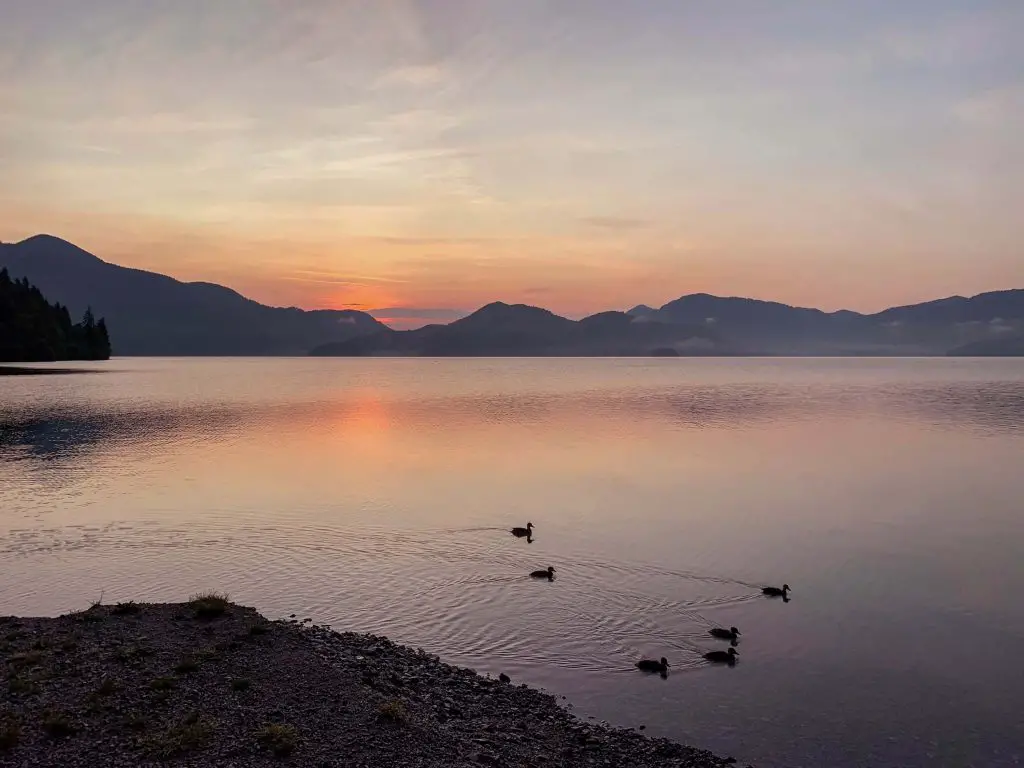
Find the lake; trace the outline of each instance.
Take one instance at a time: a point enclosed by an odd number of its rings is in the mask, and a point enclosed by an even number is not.
[[[296,614],[339,629],[376,632],[493,676],[501,672],[566,698],[577,713],[710,749],[762,766],[996,766],[1024,764],[1024,685],[1019,674],[1024,645],[1024,359],[115,359],[81,375],[0,377],[0,614],[53,615],[118,600],[176,601],[213,588],[274,618]],[[706,635],[717,625],[740,627],[736,667],[707,667],[698,654],[727,645]],[[633,669],[641,656],[667,656],[673,668],[666,680]],[[793,587],[789,603],[761,597],[760,585]],[[529,520],[537,527],[531,543],[507,532]],[[555,581],[530,581],[529,570],[555,566]]]

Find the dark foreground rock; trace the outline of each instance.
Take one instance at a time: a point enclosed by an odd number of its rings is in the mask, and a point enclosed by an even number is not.
[[[100,371],[93,369],[73,369],[18,367],[4,364],[0,364],[0,376],[15,376],[24,375],[28,376],[37,375],[65,375],[87,373],[95,373]]]
[[[214,599],[184,604],[98,606],[59,618],[0,618],[0,650],[7,672],[0,691],[0,766],[142,766],[168,764],[195,766],[332,766],[358,768],[469,766],[683,766],[717,768],[731,763],[709,753],[629,731],[582,723],[543,692],[494,680],[443,663],[433,656],[370,635],[338,634],[325,628],[265,620],[255,610]]]

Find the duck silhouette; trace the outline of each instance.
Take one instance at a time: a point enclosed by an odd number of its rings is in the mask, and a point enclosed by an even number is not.
[[[530,573],[531,578],[540,579],[548,579],[549,581],[553,581],[555,568],[550,566],[545,570],[537,570]]]
[[[737,643],[738,637],[741,633],[735,626],[728,629],[716,627],[709,630],[709,634],[713,637],[720,639],[730,640],[734,646]]]
[[[528,522],[526,527],[513,527],[510,532],[515,536],[521,538],[526,537],[528,538],[532,536],[532,532],[533,526],[532,522]]]
[[[775,587],[771,586],[762,588],[762,594],[769,597],[782,597],[783,599],[788,601],[788,594],[791,590],[789,584],[784,584],[782,588]]]
[[[637,662],[635,666],[642,671],[661,674],[663,677],[667,675],[669,664],[666,658],[662,657],[659,661],[648,659],[643,659]]]
[[[708,661],[714,663],[725,663],[731,665],[735,664],[736,658],[738,654],[735,648],[731,647],[726,651],[713,651],[703,654],[703,658]]]

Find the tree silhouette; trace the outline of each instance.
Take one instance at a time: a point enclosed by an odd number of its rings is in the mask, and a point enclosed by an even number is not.
[[[89,360],[108,359],[111,351],[108,331],[103,318],[97,322],[91,308],[87,309],[81,323],[73,325],[68,309],[60,304],[49,304],[37,287],[30,284],[27,279],[12,280],[7,269],[0,270],[0,362],[24,362],[84,359]]]

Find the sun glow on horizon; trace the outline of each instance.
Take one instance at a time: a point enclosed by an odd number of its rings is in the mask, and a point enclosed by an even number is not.
[[[604,0],[578,5],[459,0],[249,6],[243,19],[222,5],[147,7],[126,16],[117,0],[31,4],[4,0],[0,46],[0,239],[10,241],[43,231],[57,234],[114,263],[225,285],[266,304],[312,308],[393,308],[458,314],[495,300],[541,305],[567,317],[668,301],[691,291],[747,296],[827,309],[878,310],[890,305],[1024,285],[1024,225],[1015,208],[1024,195],[1024,162],[1017,129],[1024,121],[1024,5],[993,1],[916,0],[867,8],[852,1],[711,4]]]

